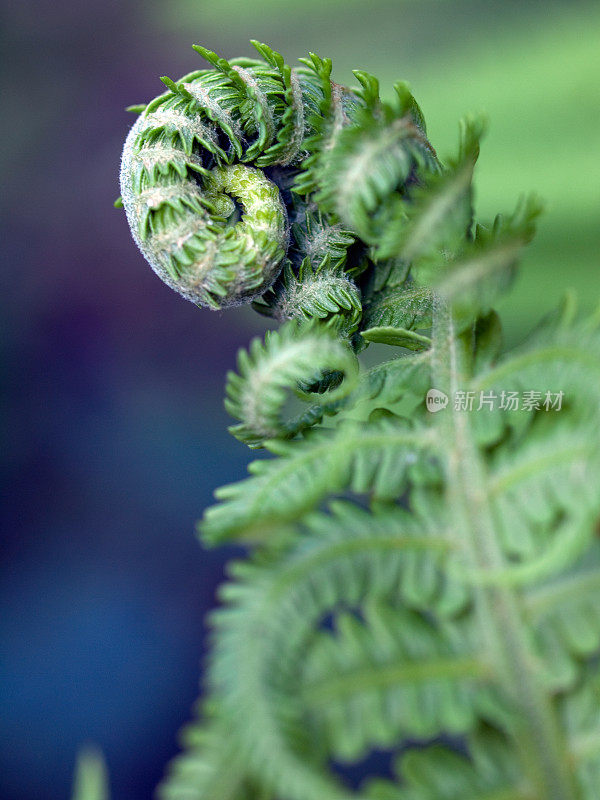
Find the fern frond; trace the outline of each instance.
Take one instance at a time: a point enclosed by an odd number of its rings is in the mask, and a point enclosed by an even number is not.
[[[353,353],[330,329],[313,325],[309,328],[292,323],[276,332],[267,332],[264,344],[257,338],[251,343],[249,352],[241,350],[238,355],[238,374],[229,372],[227,382],[225,406],[231,415],[241,420],[241,424],[229,427],[230,432],[251,447],[259,447],[268,439],[291,437],[303,429],[319,421],[323,413],[323,406],[333,404],[347,396],[355,386],[358,378],[358,363]],[[293,420],[283,420],[282,413],[289,390],[298,397],[313,402],[313,406]],[[330,373],[342,374],[342,383],[324,394],[307,391],[307,387]]]
[[[309,521],[305,534],[289,552],[252,563],[238,564],[234,569],[237,580],[221,590],[228,606],[212,615],[215,628],[215,648],[209,682],[225,713],[237,721],[231,732],[252,769],[271,790],[295,800],[347,797],[347,793],[328,775],[314,745],[322,739],[321,722],[307,716],[301,693],[305,684],[307,656],[316,645],[313,634],[327,614],[338,607],[365,608],[368,602],[380,600],[428,609],[439,607],[448,620],[463,608],[467,597],[460,585],[454,584],[439,570],[448,541],[399,509],[380,515],[371,515],[347,504],[334,505],[332,517],[318,516]],[[418,724],[407,709],[395,704],[386,713],[402,719],[405,725]],[[475,658],[457,669],[471,677],[479,675]],[[372,629],[385,648],[389,631]],[[406,686],[420,682],[414,671],[406,674]],[[431,575],[421,583],[416,577],[423,568]],[[395,644],[399,657],[403,647]],[[336,740],[332,750],[340,749]]]
[[[357,238],[355,234],[319,211],[314,202],[308,204],[298,199],[294,202],[292,233],[293,239],[289,254],[291,261],[297,266],[308,257],[312,267],[317,269],[328,256],[333,266],[338,267],[343,266],[351,271],[356,271],[356,264],[347,264],[348,250],[355,243]]]
[[[246,765],[228,731],[220,722],[207,712],[201,720],[190,724],[180,733],[180,742],[185,751],[170,762],[167,773],[157,790],[158,800],[205,800],[209,798],[233,800],[260,800],[264,795],[248,778]]]
[[[108,778],[105,764],[102,754],[94,748],[86,748],[79,753],[76,766],[72,796],[72,800],[109,800],[109,793]]]
[[[458,157],[439,175],[428,176],[424,186],[415,188],[411,197],[411,203],[399,207],[394,220],[390,220],[378,241],[378,255],[382,258],[399,256],[409,263],[419,260],[435,259],[439,262],[441,253],[453,253],[460,247],[468,233],[473,220],[472,197],[472,180],[474,167],[479,154],[479,141],[483,133],[484,125],[482,119],[468,119],[462,122]]]
[[[412,350],[419,351],[428,349],[431,345],[432,341],[430,337],[419,334],[412,330],[400,327],[386,326],[374,327],[361,331],[361,336],[369,342],[386,344],[403,347]]]
[[[248,301],[264,292],[275,280],[288,244],[287,213],[276,182],[254,168],[270,166],[294,174],[290,167],[304,149],[304,139],[315,132],[305,118],[307,109],[315,110],[314,94],[321,88],[317,76],[297,76],[278,54],[263,44],[257,47],[267,61],[237,60],[230,62],[204,47],[195,47],[212,68],[187,74],[177,81],[163,78],[168,91],[151,101],[142,111],[125,143],[121,173],[122,198],[133,237],[155,272],[170,286],[191,301],[214,308]],[[214,186],[217,168],[221,177],[235,169],[236,180]],[[243,208],[241,219],[237,219],[233,196]]]
[[[382,232],[394,217],[403,213],[405,194],[415,181],[417,171],[437,170],[437,164],[426,138],[409,116],[400,116],[388,105],[383,104],[381,118],[377,118],[368,110],[358,113],[354,124],[343,129],[338,135],[335,146],[322,154],[319,174],[321,190],[314,196],[323,210],[335,213],[366,242],[377,244]]]
[[[535,634],[536,645],[543,661],[547,680],[554,689],[566,689],[575,686],[579,677],[581,661],[600,652],[600,606],[597,601],[600,596],[600,543],[596,539],[574,566],[542,582],[538,582],[526,590],[524,598],[524,608],[531,627]]]
[[[279,279],[269,292],[263,296],[263,302],[254,306],[257,310],[282,322],[293,319],[300,320],[321,320],[337,331],[343,337],[349,337],[357,328],[361,317],[362,309],[359,290],[341,266],[332,265],[328,254],[318,267],[314,268],[308,257],[302,262],[296,274],[290,263],[286,263]]]
[[[521,251],[534,235],[535,221],[541,212],[542,206],[537,198],[532,196],[522,200],[514,213],[508,218],[498,217],[490,231],[478,226],[473,243],[467,243],[449,260],[436,260],[427,259],[423,262],[417,261],[413,268],[416,280],[431,287],[452,306],[458,325],[464,326],[479,316],[489,313],[493,303],[510,287]]]
[[[431,325],[433,294],[430,288],[411,282],[404,282],[396,286],[386,283],[381,291],[374,292],[366,298],[363,315],[363,327],[367,329],[375,327],[385,327],[404,328],[410,330],[417,328],[426,328]]]
[[[499,543],[511,561],[502,579],[514,584],[527,582],[565,570],[592,544],[600,514],[600,497],[593,482],[587,478],[600,470],[600,336],[584,322],[574,327],[542,328],[529,343],[482,372],[471,384],[475,393],[501,398],[511,392],[532,398],[529,409],[499,410],[494,414],[472,414],[472,432],[482,444],[495,445],[489,457],[490,470],[487,491],[498,518]],[[547,402],[548,392],[560,393],[560,410],[553,409]]]
[[[363,375],[358,388],[343,408],[339,409],[335,421],[352,420],[365,422],[372,421],[379,415],[395,416],[401,418],[419,417],[418,410],[423,411],[423,397],[431,385],[431,371],[430,352],[424,351],[391,359],[374,367]]]
[[[565,697],[561,708],[568,737],[568,746],[575,765],[578,785],[582,800],[595,800],[600,784],[600,674],[597,665],[588,668],[575,692]]]
[[[284,61],[283,57],[267,45],[251,39],[252,44],[268,64],[277,70],[284,88],[283,95],[283,100],[285,107],[276,134],[276,140],[257,160],[257,166],[263,166],[274,164],[287,165],[296,162],[303,145],[306,126],[302,89],[297,74]]]
[[[336,614],[334,635],[325,630],[317,633],[307,656],[302,682],[302,700],[313,726],[324,731],[324,747],[339,761],[359,760],[372,748],[390,748],[405,738],[427,738],[437,736],[441,730],[456,735],[465,733],[473,727],[477,714],[477,683],[488,676],[489,668],[468,644],[470,637],[464,624],[432,621],[430,611],[425,615],[400,607],[378,603],[362,605],[361,621],[349,611],[341,610]],[[420,579],[423,583],[418,592],[422,596],[425,587],[436,582],[433,561],[420,559],[418,576],[413,574],[415,559],[407,552],[405,573],[414,584]]]
[[[272,457],[251,463],[249,478],[221,489],[199,526],[203,541],[251,543],[250,559],[234,564],[214,615],[206,701],[160,791],[162,800],[547,800],[596,800],[600,781],[600,538],[600,312],[581,320],[570,297],[515,349],[505,353],[500,320],[491,305],[511,284],[522,247],[531,239],[542,204],[532,196],[487,228],[474,220],[472,179],[485,122],[479,117],[463,121],[457,156],[442,167],[428,138],[422,112],[405,83],[396,83],[393,103],[382,101],[377,77],[357,70],[358,89],[333,83],[331,60],[311,54],[294,70],[268,45],[252,41],[261,59],[226,59],[197,46],[209,66],[165,83],[167,91],[142,107],[125,145],[121,174],[122,200],[134,238],[157,274],[186,298],[214,309],[246,302],[285,325],[238,355],[238,373],[228,375],[226,407],[239,422],[229,430],[252,447],[264,446]],[[335,775],[331,761],[356,761],[378,746],[400,751],[396,781],[367,782],[354,794]],[[404,348],[397,356],[360,373],[356,354],[373,342]]]
[[[296,193],[303,196],[311,195],[319,188],[319,171],[323,151],[331,149],[343,128],[350,123],[351,94],[346,88],[333,83],[331,77],[332,63],[330,59],[323,59],[311,52],[308,58],[299,59],[305,66],[304,74],[310,78],[312,84],[318,88],[318,92],[314,96],[314,112],[309,117],[313,133],[304,142],[307,154],[295,179],[293,188]]]
[[[502,551],[499,527],[500,518],[489,488],[488,451],[478,447],[472,430],[475,414],[461,414],[460,407],[454,406],[440,421],[440,435],[447,447],[444,473],[447,484],[448,506],[452,513],[450,539],[460,542],[477,587],[481,634],[503,674],[503,689],[512,707],[514,718],[506,727],[517,752],[522,754],[524,770],[532,784],[532,796],[536,798],[556,797],[567,800],[576,796],[573,764],[566,752],[550,676],[552,672],[552,654],[548,653],[550,665],[543,664],[523,612],[523,597],[512,585],[495,580],[519,569],[521,565],[514,566]],[[435,366],[436,383],[447,391],[455,391],[461,379],[465,379],[464,340],[459,339],[452,316],[441,303],[436,309],[433,332],[435,341],[432,362]],[[549,573],[553,574],[569,565],[573,552],[561,539],[563,519],[552,519],[548,525],[548,514],[543,514],[541,528],[548,549],[556,548]],[[542,418],[539,412],[529,413],[528,424],[521,428],[521,446]],[[594,393],[584,401],[593,417],[598,418],[597,383]],[[591,530],[598,512],[582,522],[583,533],[589,544]],[[583,418],[576,412],[550,427],[553,434],[565,424]],[[570,473],[565,491],[576,491],[581,478]],[[530,364],[540,369],[535,353],[530,351]],[[529,576],[533,579],[540,577],[539,563]],[[509,446],[518,444],[518,440],[507,439]],[[597,382],[593,375],[588,388]],[[581,548],[575,548],[575,554],[581,554]],[[567,544],[573,543],[569,534]]]
[[[249,467],[252,476],[238,483],[223,487],[215,493],[221,503],[207,509],[199,528],[204,541],[211,545],[231,539],[264,540],[281,523],[297,519],[317,506],[326,496],[347,490],[381,500],[391,500],[401,494],[411,476],[419,471],[421,455],[432,448],[432,439],[423,430],[413,429],[397,422],[383,419],[369,424],[362,424],[351,421],[339,426],[333,434],[325,429],[316,429],[308,433],[303,441],[268,441],[264,447],[279,458],[253,462]]]
[[[502,447],[492,462],[489,477],[490,498],[497,507],[501,525],[501,542],[510,558],[527,558],[547,552],[549,547],[549,532],[564,526],[566,516],[575,526],[587,518],[591,520],[586,526],[593,535],[593,520],[600,511],[600,498],[597,491],[585,481],[585,476],[599,467],[598,440],[592,427],[572,430],[567,424],[562,430],[549,430],[549,425],[539,425],[540,431],[532,429],[518,448]],[[563,568],[569,565],[568,553],[563,553],[563,558],[559,560]],[[580,544],[585,547],[585,539]]]
[[[399,783],[393,784],[386,781],[372,781],[367,785],[365,794],[371,800],[467,800],[532,800],[531,788],[524,780],[508,744],[495,731],[485,731],[474,740],[469,749],[469,756],[458,753],[440,745],[436,745],[420,751],[412,750],[397,759],[396,768]]]

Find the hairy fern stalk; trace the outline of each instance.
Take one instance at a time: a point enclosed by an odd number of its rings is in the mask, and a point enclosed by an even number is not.
[[[477,117],[462,121],[457,155],[441,163],[428,140],[423,115],[405,83],[397,83],[393,102],[381,101],[376,77],[356,70],[358,89],[331,82],[331,62],[311,54],[292,70],[272,48],[254,41],[259,58],[228,61],[198,46],[209,67],[166,83],[167,91],[144,107],[126,142],[121,171],[122,199],[135,240],[157,274],[190,301],[217,309],[247,301],[282,325],[238,355],[238,372],[228,374],[226,406],[237,422],[230,430],[238,439],[273,455],[250,464],[248,479],[220,489],[198,528],[205,546],[243,542],[249,558],[233,563],[212,619],[212,652],[197,718],[183,733],[183,752],[171,765],[157,795],[163,800],[592,800],[600,799],[600,491],[600,315],[582,318],[569,295],[517,348],[506,351],[494,302],[511,284],[520,251],[532,236],[540,202],[529,197],[488,225],[474,222],[471,181],[484,125]],[[342,769],[381,749],[393,753],[393,776],[367,776],[358,787],[350,787]],[[366,369],[357,357],[373,343],[387,344],[388,359]]]

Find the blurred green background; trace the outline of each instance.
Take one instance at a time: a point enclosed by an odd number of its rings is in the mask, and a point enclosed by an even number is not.
[[[94,741],[106,755],[114,798],[125,800],[148,798],[177,746],[176,734],[198,693],[198,664],[204,653],[203,621],[233,548],[204,551],[194,538],[193,525],[219,485],[242,478],[252,454],[228,435],[222,396],[226,371],[234,366],[236,350],[266,326],[248,307],[220,313],[199,310],[173,293],[155,277],[132,242],[123,212],[114,210],[120,152],[133,117],[122,109],[162,92],[159,74],[176,78],[203,63],[190,45],[199,42],[229,57],[252,54],[249,38],[265,40],[291,62],[311,50],[334,59],[334,79],[352,84],[352,67],[375,72],[386,95],[396,79],[408,80],[427,117],[431,140],[442,157],[455,151],[460,116],[484,110],[491,121],[476,174],[478,216],[483,220],[513,208],[520,194],[535,190],[548,205],[513,292],[502,301],[509,341],[516,341],[571,286],[588,308],[600,297],[600,7],[598,2],[433,0],[303,0],[219,0],[102,0],[4,1],[0,31],[0,79],[3,116],[0,209],[2,271],[0,361],[2,372],[3,459],[1,463],[3,554],[0,588],[1,690],[0,798],[54,800],[67,797],[77,748],[85,741]],[[382,765],[372,761],[345,773],[351,781]]]

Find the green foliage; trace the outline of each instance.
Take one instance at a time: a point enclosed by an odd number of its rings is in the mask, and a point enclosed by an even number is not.
[[[250,352],[240,351],[238,358],[239,374],[229,373],[225,406],[231,415],[242,420],[241,424],[229,427],[232,434],[252,447],[260,446],[268,439],[290,437],[319,420],[322,415],[321,405],[314,406],[296,420],[284,421],[279,416],[285,403],[287,387],[302,399],[322,399],[323,393],[308,391],[322,376],[338,372],[342,377],[342,384],[325,393],[328,404],[333,404],[345,397],[357,382],[358,364],[353,352],[328,328],[302,327],[289,324],[278,332],[269,332],[264,345],[256,338],[251,345]],[[301,389],[303,383],[307,390]]]
[[[213,68],[187,76],[146,107],[144,120],[165,106],[183,115],[177,155],[168,164],[169,185],[183,190],[172,213],[217,214],[210,268],[216,267],[212,306],[263,295],[254,307],[286,324],[238,356],[238,372],[228,375],[226,406],[238,422],[230,431],[253,448],[263,446],[273,457],[252,462],[249,478],[216,491],[220,503],[208,509],[198,528],[204,544],[243,543],[251,548],[247,559],[233,563],[212,619],[212,647],[204,700],[159,794],[164,799],[378,800],[595,800],[600,782],[600,602],[600,492],[600,315],[578,318],[570,298],[512,351],[503,347],[501,321],[491,307],[510,284],[522,248],[531,239],[541,204],[534,198],[523,199],[514,213],[485,225],[474,221],[472,179],[484,123],[471,118],[462,125],[458,153],[443,166],[428,141],[422,113],[405,84],[396,84],[396,102],[381,102],[377,79],[357,70],[358,89],[351,90],[330,82],[331,62],[312,54],[294,71],[268,46],[254,43],[263,61],[228,61],[197,47]],[[221,171],[235,161],[255,163],[243,200],[258,221],[279,203],[291,225],[277,275],[264,279],[264,253],[247,249],[239,220],[222,231],[228,196],[240,197],[240,187]],[[354,793],[331,765],[359,761],[375,747],[397,751],[395,781],[368,778]],[[372,368],[359,370],[357,354],[374,342],[401,349]],[[139,129],[132,150],[142,153],[147,142],[176,143],[175,131]],[[185,132],[198,122],[210,156],[198,172],[194,139]],[[432,412],[424,398],[430,388],[448,403]],[[189,201],[185,181],[201,184],[204,194]],[[241,291],[235,275],[262,275]],[[297,413],[287,407],[289,396],[311,404]],[[181,220],[153,217],[148,230]],[[226,134],[227,148],[214,134],[213,122]],[[156,171],[143,178],[165,186]],[[518,410],[506,400],[520,398]]]
[[[86,748],[79,753],[75,773],[72,800],[108,800],[109,795],[108,782],[105,765],[102,755],[94,749]]]

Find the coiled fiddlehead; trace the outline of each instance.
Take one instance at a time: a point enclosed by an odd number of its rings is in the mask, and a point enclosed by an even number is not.
[[[408,198],[422,171],[438,171],[437,159],[425,135],[424,121],[414,99],[403,85],[397,85],[397,105],[381,103],[376,78],[356,71],[362,88],[353,91],[331,81],[331,61],[312,54],[293,70],[269,46],[253,41],[263,60],[237,59],[229,62],[203,47],[194,48],[209,62],[211,68],[190,73],[176,82],[163,77],[168,90],[145,106],[125,141],[121,172],[122,200],[135,241],[156,273],[172,288],[199,305],[218,309],[255,299],[256,310],[279,321],[318,321],[359,349],[366,342],[358,336],[365,302],[370,309],[372,288],[390,283],[390,265],[376,263],[375,230]],[[276,421],[269,390],[254,402],[238,402],[235,375],[229,380],[229,405],[241,422],[232,432],[253,446],[278,436],[288,437],[321,419],[323,406],[341,398],[337,388],[293,424]],[[311,383],[306,365],[316,356],[305,337],[286,338],[286,362],[295,392]],[[336,347],[341,352],[333,359],[348,378],[348,352],[322,333],[323,348],[312,372],[313,378]],[[320,370],[320,391],[327,389],[338,380],[340,371],[332,362],[329,371]],[[365,158],[356,159],[356,150],[376,129],[377,141]],[[274,339],[262,352],[267,362],[273,357]],[[240,384],[256,390],[256,381],[247,375]],[[408,271],[402,266],[392,272],[404,282]],[[349,215],[342,198],[354,198]]]
[[[385,194],[415,182],[418,164],[435,157],[405,92],[404,107],[394,110],[380,103],[371,76],[356,72],[364,87],[357,93],[330,81],[331,61],[312,55],[294,70],[284,63],[282,56],[260,42],[252,42],[264,60],[238,59],[227,61],[206,48],[195,46],[212,68],[193,72],[176,81],[163,77],[168,90],[145,106],[125,141],[120,178],[123,203],[135,242],[159,277],[186,298],[204,307],[223,308],[256,298],[272,286],[285,263],[287,267],[279,289],[265,299],[267,312],[278,319],[343,316],[346,334],[356,329],[360,315],[360,295],[351,278],[366,268],[365,248],[356,245],[356,236],[341,225],[336,203],[317,189],[324,170],[338,169],[347,149],[343,131],[366,114],[386,130],[394,119],[389,139],[384,134],[374,159],[389,160],[388,144],[404,150],[402,168],[370,197],[370,211]],[[357,196],[355,182],[366,177],[350,167],[339,180],[342,190],[362,200],[365,192]],[[343,141],[342,156],[338,156],[337,140]],[[321,208],[310,198],[316,192]],[[354,231],[362,232],[352,219]]]
[[[229,373],[225,406],[231,415],[242,420],[241,424],[229,427],[232,434],[252,447],[262,445],[265,440],[290,437],[320,420],[323,415],[323,403],[333,404],[347,396],[356,385],[358,377],[358,363],[354,354],[331,330],[290,324],[276,332],[269,332],[264,346],[258,338],[251,343],[250,352],[240,351],[238,358],[239,374]],[[290,420],[283,420],[282,413],[287,396],[286,389],[291,389],[299,399],[313,402],[306,412]],[[325,375],[330,376],[324,393],[319,393],[319,381]],[[331,383],[337,383],[338,374],[342,383],[330,389]]]
[[[292,71],[278,54],[256,43],[267,62],[244,59],[228,62],[202,47],[195,48],[210,62],[212,69],[195,71],[176,82],[163,77],[168,90],[145,107],[125,142],[121,172],[122,200],[135,241],[156,273],[181,295],[200,305],[219,308],[244,302],[264,292],[276,279],[289,244],[289,222],[286,206],[279,190],[284,188],[287,170],[300,159],[305,136],[312,131],[308,119],[320,89],[311,76]]]

